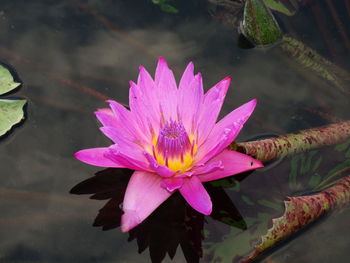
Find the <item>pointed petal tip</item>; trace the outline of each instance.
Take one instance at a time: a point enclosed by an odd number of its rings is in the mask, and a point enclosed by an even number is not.
[[[192,73],[194,70],[194,63],[191,61],[187,64],[186,69],[191,71]]]
[[[88,151],[93,149],[83,149],[85,150],[81,150],[77,152],[73,155],[76,159],[85,163],[89,163],[87,162],[88,160],[86,159],[89,159],[90,155],[89,157],[89,153]]]
[[[111,105],[112,104],[118,103],[115,101],[110,99],[105,101]]]
[[[231,81],[231,76],[228,76],[226,77],[217,83],[215,86],[218,87],[224,88],[226,91],[230,85]]]
[[[104,147],[100,148],[94,148],[81,150],[75,153],[74,156],[76,159],[82,162],[92,165],[100,167],[124,167],[119,163],[115,163],[117,162],[112,161],[104,156],[108,148]]]
[[[164,58],[163,56],[159,56],[158,58],[158,62],[161,62],[167,64],[167,62]]]
[[[136,86],[136,83],[134,81],[130,80],[129,83],[130,87],[135,86]]]
[[[203,210],[199,212],[203,213],[203,214],[208,216],[209,215],[212,213],[212,202],[210,202],[210,205]]]
[[[195,76],[195,78],[200,79],[202,78],[202,75],[199,71]]]
[[[253,99],[249,102],[247,103],[252,103],[254,106],[255,107],[258,102],[258,99],[255,98]]]
[[[79,157],[81,151],[77,151],[79,152],[74,153],[73,157],[74,155],[74,159],[75,158],[78,160],[80,160]]]
[[[264,166],[264,165],[261,161],[254,159],[255,160],[251,161],[251,165],[253,169],[263,168]]]
[[[127,232],[129,231],[141,223],[141,221],[138,217],[136,212],[135,211],[131,211],[129,210],[124,213],[121,218],[121,228],[122,232]]]
[[[212,212],[212,208],[203,214],[205,214],[205,215],[209,216]]]

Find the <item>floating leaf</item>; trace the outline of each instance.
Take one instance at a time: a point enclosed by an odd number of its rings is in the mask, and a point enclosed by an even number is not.
[[[262,237],[262,241],[255,249],[249,257],[245,258],[243,262],[250,262],[266,250],[272,247],[277,243],[287,238],[294,233],[323,215],[330,210],[343,205],[348,205],[350,202],[350,175],[340,180],[335,186],[316,194],[305,196],[292,197],[285,201],[285,212],[282,217],[278,218],[272,220],[273,224],[272,228],[268,230],[267,234]]]
[[[11,74],[9,70],[1,65],[0,66],[0,95],[1,95],[10,91],[14,89],[20,85],[21,83],[14,82],[13,76]]]
[[[10,130],[12,126],[20,122],[24,117],[23,107],[26,103],[26,100],[0,100],[0,136],[4,135],[6,132]]]
[[[267,8],[262,0],[247,0],[245,3],[243,18],[243,21],[240,28],[242,32],[250,41],[259,46],[264,46],[269,45],[275,43],[282,38],[282,32],[278,24],[270,10]]]

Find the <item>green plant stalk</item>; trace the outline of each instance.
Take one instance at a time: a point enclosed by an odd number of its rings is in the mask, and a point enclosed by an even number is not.
[[[301,42],[285,34],[279,47],[282,51],[293,57],[297,63],[308,69],[312,71],[321,78],[325,79],[344,92],[349,93],[348,82],[350,82],[350,74],[346,71],[323,57],[314,50],[310,48]]]
[[[350,121],[345,121],[343,122],[337,123],[301,131],[274,138],[240,143],[235,143],[231,144],[231,149],[245,153],[263,162],[278,158],[279,158],[298,153],[321,147],[340,143],[350,137]]]
[[[320,191],[329,187],[330,187],[335,184],[338,180],[335,181],[335,177],[336,178],[343,173],[348,171],[349,169],[350,171],[350,166],[348,166],[336,172],[327,178],[318,185],[313,191]]]
[[[340,206],[349,205],[350,201],[350,174],[342,179],[334,186],[326,190],[316,194],[306,196],[290,197],[285,202],[285,212],[282,217],[276,218],[272,220],[273,224],[272,228],[268,230],[267,234],[263,236],[260,244],[256,246],[252,254],[246,258],[241,262],[250,262],[257,257],[263,252],[277,244],[279,242],[285,239],[310,223],[314,221],[327,212]]]

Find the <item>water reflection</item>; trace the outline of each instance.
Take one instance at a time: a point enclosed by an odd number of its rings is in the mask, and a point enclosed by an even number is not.
[[[161,262],[167,253],[172,260],[176,253],[178,246],[180,246],[187,262],[198,262],[203,255],[202,244],[204,237],[204,229],[205,217],[191,208],[179,194],[175,193],[155,211],[141,224],[130,231],[128,241],[136,240],[138,247],[138,252],[141,253],[148,248],[152,262]],[[90,198],[97,200],[108,200],[106,204],[100,209],[94,221],[93,226],[100,227],[104,230],[109,230],[119,227],[122,213],[122,203],[127,184],[133,171],[126,169],[115,169],[109,168],[98,172],[92,177],[79,183],[71,189],[70,193],[79,195],[86,194],[91,195]],[[221,184],[219,180],[212,184],[208,183],[205,186],[212,199],[213,207],[212,218],[230,226],[238,228],[243,230],[247,229],[247,225],[230,198],[225,192],[224,187],[235,184],[236,179],[230,179]],[[242,180],[247,175],[241,175],[238,179]]]

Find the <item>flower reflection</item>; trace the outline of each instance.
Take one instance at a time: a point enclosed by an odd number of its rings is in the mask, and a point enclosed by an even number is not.
[[[178,246],[180,246],[187,261],[188,262],[198,262],[203,255],[202,246],[204,223],[204,215],[192,209],[178,193],[175,193],[155,211],[141,224],[130,231],[128,241],[136,240],[138,245],[138,252],[141,253],[148,248],[152,262],[161,262],[165,257],[167,253],[171,259],[175,256]],[[104,230],[108,230],[116,228],[120,226],[122,213],[122,204],[128,181],[133,171],[126,169],[109,168],[96,173],[94,176],[78,184],[71,189],[70,193],[79,195],[84,194],[89,194],[91,199],[100,200],[108,200],[106,204],[100,209],[92,226],[100,227]],[[214,186],[207,182],[206,188],[212,198],[212,200],[215,205],[211,217],[226,224],[242,229],[246,229],[246,225],[242,217],[234,205],[221,186]]]

